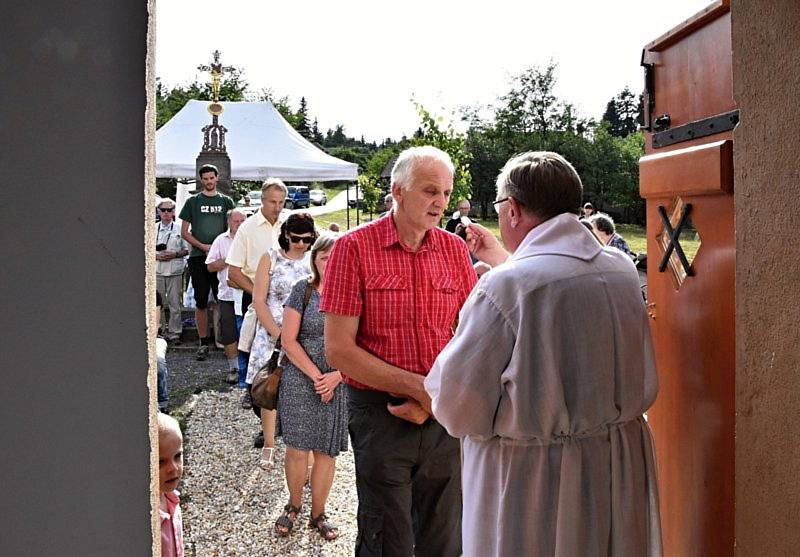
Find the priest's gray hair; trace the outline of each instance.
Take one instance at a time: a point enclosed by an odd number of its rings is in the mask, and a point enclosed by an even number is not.
[[[433,146],[419,146],[409,148],[403,151],[396,160],[391,173],[391,187],[397,185],[406,190],[411,188],[414,171],[420,166],[432,162],[438,162],[444,164],[452,175],[455,169],[450,157],[447,153]]]
[[[497,179],[498,198],[513,197],[526,211],[545,220],[563,213],[580,214],[582,200],[583,188],[580,178],[572,165],[560,155],[554,152],[539,151],[522,153],[510,159],[502,169]]]

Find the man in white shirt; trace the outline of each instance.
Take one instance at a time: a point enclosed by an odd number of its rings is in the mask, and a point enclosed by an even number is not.
[[[278,178],[268,178],[264,183],[261,190],[262,207],[242,224],[232,244],[226,260],[229,267],[228,278],[243,291],[242,302],[242,311],[246,312],[252,302],[253,282],[260,259],[271,248],[278,249],[281,223],[279,219],[288,191],[284,183]],[[251,405],[249,392],[246,390],[241,404],[248,409]],[[248,329],[247,320],[256,318],[253,311],[249,316],[245,313],[245,321],[242,335]],[[239,348],[249,353],[248,345]]]
[[[188,253],[189,247],[186,241],[181,238],[181,227],[174,222],[175,210],[175,202],[169,198],[162,198],[157,207],[161,217],[161,221],[156,223],[156,281],[157,289],[164,301],[169,313],[169,319],[160,319],[165,325],[166,332],[163,336],[169,341],[177,341],[180,337],[182,332],[181,311],[181,298],[183,283],[183,274],[186,264],[184,258]]]
[[[216,272],[219,283],[217,299],[219,303],[220,317],[220,341],[224,346],[229,372],[226,378],[227,382],[233,384],[238,382],[239,378],[238,349],[238,333],[236,325],[235,308],[235,303],[241,299],[242,290],[231,287],[228,283],[228,266],[225,261],[241,224],[245,221],[246,215],[241,209],[232,209],[227,214],[228,230],[217,237],[212,243],[205,261],[209,272]]]

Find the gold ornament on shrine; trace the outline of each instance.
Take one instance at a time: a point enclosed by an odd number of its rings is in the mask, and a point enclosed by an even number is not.
[[[218,117],[224,111],[224,107],[220,104],[219,99],[221,77],[223,73],[232,71],[234,67],[223,67],[219,60],[220,56],[220,51],[214,50],[213,55],[214,61],[209,65],[204,65],[198,66],[198,70],[203,71],[210,71],[212,80],[212,92],[213,100],[207,107],[208,112],[213,116]]]

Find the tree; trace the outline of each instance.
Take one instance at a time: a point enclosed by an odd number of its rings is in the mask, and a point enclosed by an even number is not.
[[[499,97],[499,106],[493,110],[493,118],[484,119],[480,115],[489,112],[482,107],[469,107],[462,109],[462,118],[470,124],[466,136],[466,147],[471,156],[470,166],[473,200],[480,205],[482,218],[487,218],[496,193],[495,179],[508,159],[519,152],[544,150],[558,152],[570,161],[583,180],[585,197],[596,203],[598,207],[622,212],[625,219],[637,221],[643,219],[643,204],[638,194],[638,159],[643,155],[643,142],[641,133],[629,133],[636,130],[635,120],[640,108],[634,95],[628,90],[613,98],[613,115],[620,118],[616,131],[627,125],[625,137],[618,137],[611,133],[611,123],[604,121],[599,125],[590,119],[579,118],[571,104],[558,99],[553,91],[556,83],[555,64],[551,64],[544,69],[533,67],[512,79],[509,92]]]
[[[348,138],[344,131],[344,126],[338,123],[333,131],[329,129],[326,134],[324,145],[327,147],[340,147],[348,144]]]
[[[637,131],[642,120],[642,100],[641,95],[637,98],[626,85],[620,93],[609,101],[602,119],[609,124],[608,131],[612,136],[619,137],[625,137]]]
[[[370,149],[360,146],[343,146],[339,147],[333,147],[327,148],[327,151],[330,155],[343,160],[357,164],[362,171],[365,168],[367,163],[370,158],[372,153]]]
[[[644,204],[639,195],[639,159],[644,153],[644,139],[641,132],[632,133],[623,138],[613,136],[610,132],[608,122],[603,121],[596,127],[585,164],[581,169],[576,168],[581,175],[584,185],[585,197],[591,200],[600,211],[615,208],[622,211],[624,220],[639,222],[644,221]]]
[[[370,213],[375,212],[380,194],[380,182],[379,178],[373,175],[365,174],[358,175],[358,182],[362,197],[365,209]]]
[[[158,77],[156,83],[156,124],[158,129],[168,121],[190,100],[204,100],[211,101],[213,92],[210,79],[203,82],[197,81],[185,86],[178,86],[168,89]],[[246,97],[248,85],[243,76],[243,70],[235,68],[223,75],[220,85],[220,101],[243,101]]]
[[[380,177],[382,172],[389,160],[400,152],[404,147],[396,143],[378,150],[372,154],[372,155],[365,165],[364,172],[377,177]]]
[[[470,162],[472,155],[467,149],[464,135],[456,131],[451,122],[444,130],[440,126],[444,118],[434,118],[419,102],[413,101],[422,122],[419,129],[422,134],[411,139],[411,145],[432,145],[449,154],[454,166],[453,189],[448,209],[453,208],[461,200],[471,198],[471,185]]]
[[[312,130],[313,142],[319,145],[322,145],[324,138],[321,133],[319,129],[318,122],[317,118],[315,118],[312,126]]]
[[[305,97],[301,97],[300,103],[300,107],[296,114],[296,122],[294,126],[297,131],[306,139],[313,142],[314,137],[309,121],[307,104]]]
[[[273,88],[266,88],[261,90],[261,91],[257,97],[258,100],[271,102],[281,115],[295,130],[297,126],[297,119],[295,111],[291,108],[289,97],[285,96],[278,98],[272,89]]]
[[[538,133],[545,136],[552,131],[563,131],[573,126],[572,106],[559,101],[554,92],[556,81],[555,72],[557,65],[551,61],[546,68],[531,67],[512,78],[511,88],[508,93],[500,97],[501,105],[496,111],[495,118],[498,129],[511,133]]]

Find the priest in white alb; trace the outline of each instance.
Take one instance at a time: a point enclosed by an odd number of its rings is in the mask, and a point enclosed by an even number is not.
[[[463,556],[661,556],[661,541],[653,439],[643,414],[656,399],[658,386],[648,322],[636,269],[627,254],[601,245],[578,220],[582,198],[582,184],[573,167],[560,154],[531,151],[509,160],[498,178],[496,207],[505,250],[488,230],[472,223],[468,229],[468,243],[474,256],[494,267],[480,279],[461,311],[456,334],[437,359],[425,382],[435,417],[452,435],[463,439]]]

